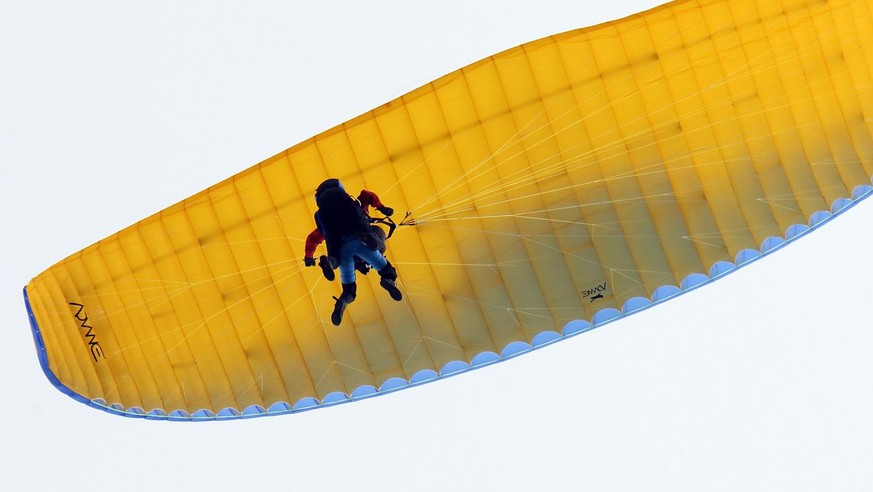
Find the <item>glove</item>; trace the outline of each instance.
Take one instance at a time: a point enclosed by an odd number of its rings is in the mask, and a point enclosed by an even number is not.
[[[392,216],[394,212],[393,208],[388,207],[386,206],[382,206],[384,207],[379,207],[376,209],[384,215],[388,217]]]
[[[312,257],[305,257],[304,259],[304,263],[306,267],[308,267],[315,266],[316,262],[314,258]]]

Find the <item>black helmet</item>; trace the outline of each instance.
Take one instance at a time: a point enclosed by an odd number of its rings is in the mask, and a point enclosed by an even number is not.
[[[320,194],[325,191],[329,189],[337,187],[345,191],[345,189],[341,182],[336,178],[331,178],[324,181],[316,188],[315,195],[316,201]]]

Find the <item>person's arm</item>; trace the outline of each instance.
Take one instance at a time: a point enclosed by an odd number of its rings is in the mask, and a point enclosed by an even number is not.
[[[315,262],[313,256],[318,245],[324,241],[324,237],[318,228],[316,228],[307,236],[305,244],[305,250],[304,263],[308,266],[314,266]]]
[[[386,216],[391,216],[394,212],[392,208],[385,206],[381,201],[377,194],[368,190],[362,190],[358,197],[358,199],[364,211],[368,213],[368,207],[372,206],[381,213]]]

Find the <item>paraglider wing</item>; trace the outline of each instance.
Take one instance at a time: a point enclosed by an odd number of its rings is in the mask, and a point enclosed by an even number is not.
[[[293,412],[375,395],[487,364],[584,331],[700,285],[787,243],[869,193],[873,164],[873,84],[871,80],[873,16],[868,0],[741,0],[681,0],[620,20],[530,42],[467,66],[280,153],[67,258],[35,277],[24,290],[41,361],[52,383],[75,398],[118,414],[183,420],[229,418]],[[387,242],[386,254],[399,273],[402,302],[386,297],[376,275],[359,276],[357,297],[338,328],[330,324],[331,299],[340,289],[302,262],[305,234],[313,229],[314,188],[334,176],[350,189],[372,188],[396,210],[410,212]]]

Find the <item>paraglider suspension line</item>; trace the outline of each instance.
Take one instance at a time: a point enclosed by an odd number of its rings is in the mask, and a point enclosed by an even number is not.
[[[371,224],[380,224],[388,226],[389,230],[387,234],[386,239],[391,237],[396,229],[401,226],[412,226],[416,225],[415,219],[411,216],[411,212],[407,211],[403,219],[398,223],[389,217],[369,218]]]

